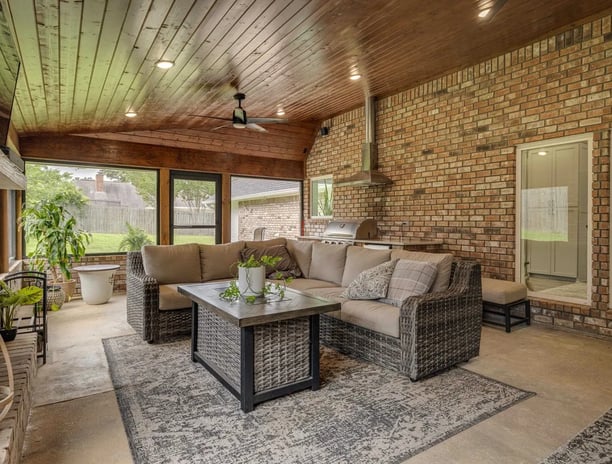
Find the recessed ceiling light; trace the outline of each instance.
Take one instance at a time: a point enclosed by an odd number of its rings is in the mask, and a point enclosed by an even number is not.
[[[157,62],[156,61],[156,66],[161,69],[168,69],[174,66],[174,63],[171,61],[165,60],[161,60]]]
[[[355,73],[350,75],[350,79],[354,81],[358,80],[362,77],[361,74]]]
[[[129,118],[135,118],[137,115],[137,113],[133,111],[129,111],[125,113],[125,116]]]
[[[284,116],[285,114],[285,112],[283,108],[281,107],[279,107],[276,112],[277,115],[280,116]]]
[[[481,18],[485,18],[490,14],[491,10],[491,8],[486,8],[488,9],[484,9],[479,12],[478,15]]]
[[[536,153],[540,156],[545,156],[549,153],[546,151],[539,151]]]

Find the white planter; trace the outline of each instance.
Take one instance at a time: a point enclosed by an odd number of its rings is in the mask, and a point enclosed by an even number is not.
[[[259,296],[263,294],[265,283],[265,266],[261,266],[256,268],[250,268],[238,267],[238,286],[240,293],[244,296]]]
[[[83,300],[90,305],[104,304],[111,298],[113,290],[113,284],[114,274],[120,265],[87,265],[85,266],[75,267],[74,270],[78,272],[81,283],[81,292]]]

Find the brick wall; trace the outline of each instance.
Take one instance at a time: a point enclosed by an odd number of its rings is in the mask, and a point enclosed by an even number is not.
[[[265,238],[282,237],[292,238],[296,236],[300,235],[299,227],[300,223],[300,212],[299,194],[294,195],[245,201],[240,201],[238,207],[239,240],[253,240],[253,233],[256,228],[261,227],[266,227]]]
[[[611,17],[607,15],[596,20],[394,95],[378,99],[376,127],[380,170],[394,181],[393,185],[378,187],[334,187],[334,217],[347,219],[369,217],[377,218],[383,238],[397,238],[409,236],[444,240],[446,249],[459,257],[479,260],[486,276],[515,280],[515,209],[516,145],[584,133],[593,133],[592,228],[593,232],[592,303],[590,307],[541,301],[533,301],[535,321],[612,337],[612,312],[608,309],[609,190],[610,132],[612,121],[612,44]],[[318,137],[307,160],[306,173],[308,178],[332,173],[338,178],[356,172],[360,165],[361,144],[364,140],[364,109],[360,108],[333,118],[329,123],[330,131],[328,137]],[[319,233],[326,222],[307,218],[305,222],[305,234]],[[306,181],[304,206],[309,205],[309,185]],[[407,220],[409,224],[402,229],[401,223]]]

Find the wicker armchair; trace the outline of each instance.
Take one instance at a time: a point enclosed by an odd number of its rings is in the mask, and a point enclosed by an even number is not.
[[[480,266],[477,262],[461,261],[453,263],[450,287],[447,291],[427,294],[409,298],[400,309],[400,338],[395,338],[354,325],[326,315],[321,315],[320,320],[321,342],[346,354],[373,362],[408,375],[412,380],[416,380],[466,361],[479,354],[482,314],[482,300]]]
[[[126,266],[127,282],[127,321],[143,339],[152,343],[160,342],[191,333],[191,307],[176,310],[164,311],[159,311],[159,284],[155,279],[145,274],[141,252],[127,252],[127,261]]]

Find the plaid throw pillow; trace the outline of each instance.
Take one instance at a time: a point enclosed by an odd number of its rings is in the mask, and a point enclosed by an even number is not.
[[[406,299],[412,296],[420,295],[428,292],[436,278],[437,272],[436,264],[427,262],[416,261],[400,259],[396,265],[390,281],[386,298],[381,300],[382,302],[394,305],[400,307]]]
[[[340,296],[344,298],[352,299],[371,300],[382,298],[386,296],[390,280],[394,270],[397,260],[392,260],[361,272],[349,285],[345,291]]]

